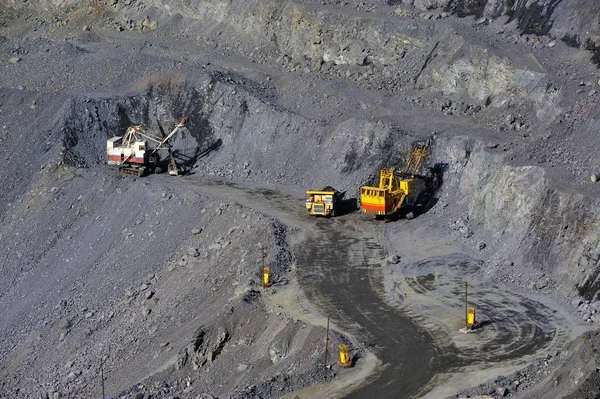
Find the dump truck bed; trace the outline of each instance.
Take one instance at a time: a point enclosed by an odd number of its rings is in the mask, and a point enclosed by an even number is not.
[[[330,186],[326,186],[320,190],[310,190],[306,191],[307,195],[330,195],[336,198],[336,200],[340,200],[344,197],[345,193],[338,190]]]

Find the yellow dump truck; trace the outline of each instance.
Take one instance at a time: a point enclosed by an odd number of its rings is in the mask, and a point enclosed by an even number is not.
[[[402,172],[397,172],[395,168],[388,169],[384,168],[380,170],[379,187],[362,186],[360,190],[361,200],[361,208],[364,213],[372,214],[378,217],[388,216],[393,214],[403,207],[414,203],[419,193],[419,189],[425,186],[425,178],[416,174],[423,158],[430,154],[429,143],[416,145],[411,152],[407,164]]]
[[[311,190],[307,191],[308,198],[306,200],[306,208],[310,215],[335,216],[339,212],[345,192],[341,192],[329,186],[328,186],[319,191],[313,191]]]

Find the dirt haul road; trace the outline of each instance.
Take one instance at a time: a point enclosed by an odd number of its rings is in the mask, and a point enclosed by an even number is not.
[[[381,266],[385,259],[385,251],[370,235],[371,231],[361,230],[355,219],[347,221],[315,221],[318,234],[313,234],[297,252],[299,268],[304,272],[302,283],[309,299],[334,319],[339,326],[360,338],[362,343],[374,351],[384,364],[384,369],[375,381],[350,397],[369,397],[422,396],[424,388],[434,375],[448,366],[451,361],[451,353],[441,354],[435,345],[431,336],[398,310],[382,302],[379,293],[384,292],[381,275]]]
[[[447,243],[443,243],[445,256],[438,256],[439,240],[422,232],[423,228],[414,230],[414,243],[407,238],[398,248],[406,252],[409,264],[399,269],[390,269],[380,234],[385,225],[357,212],[350,213],[334,219],[313,218],[304,213],[302,193],[284,193],[270,189],[204,180],[194,176],[176,180],[158,176],[157,180],[166,186],[183,184],[197,192],[234,201],[278,219],[294,233],[292,239],[296,262],[295,282],[310,303],[318,308],[319,316],[310,315],[301,302],[290,306],[302,307],[304,312],[291,311],[306,321],[323,325],[323,319],[330,315],[333,327],[349,335],[358,366],[372,352],[380,359],[382,368],[373,363],[370,372],[361,374],[363,380],[352,388],[358,390],[349,395],[348,387],[336,386],[337,396],[342,392],[347,397],[379,396],[384,397],[404,397],[449,395],[503,373],[511,372],[544,353],[561,347],[581,330],[568,328],[571,321],[568,315],[556,309],[554,304],[533,299],[497,286],[480,289],[475,297],[480,305],[478,318],[486,325],[481,334],[467,336],[458,332],[464,307],[461,295],[461,285],[465,278],[477,280],[482,287],[482,278],[476,278],[479,262]],[[387,285],[391,283],[405,294],[401,304],[389,300]],[[305,389],[299,397],[324,397],[324,391]],[[329,364],[336,360],[337,348],[330,348]],[[270,303],[281,308],[275,300]],[[412,235],[407,227],[407,237]]]

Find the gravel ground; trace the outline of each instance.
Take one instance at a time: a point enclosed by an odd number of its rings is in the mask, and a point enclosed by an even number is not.
[[[324,280],[301,286],[309,271],[339,284],[345,265],[326,270],[323,261],[334,255],[368,271],[369,284],[402,323],[415,323],[432,352],[448,349],[435,377],[411,387],[415,395],[547,397],[550,392],[571,398],[592,397],[599,391],[595,358],[600,244],[596,233],[600,215],[597,145],[598,117],[597,23],[587,17],[594,1],[538,1],[533,9],[519,1],[507,15],[501,1],[487,1],[485,8],[459,1],[272,1],[192,2],[111,0],[88,2],[31,1],[0,6],[0,153],[6,165],[0,172],[0,235],[2,274],[0,295],[0,398],[99,396],[102,363],[107,394],[116,397],[330,397],[366,393],[401,363],[381,367],[388,344],[362,345],[378,333],[360,328],[368,311],[352,313],[353,303],[325,294]],[[332,185],[356,199],[360,185],[374,183],[380,166],[402,165],[413,142],[430,138],[435,150],[426,165],[446,164],[444,187],[413,219],[378,225],[356,214],[345,215],[343,221],[323,225],[303,215],[302,193],[307,187]],[[174,179],[162,174],[136,179],[119,175],[104,159],[106,139],[140,123],[153,132],[168,130],[186,114],[191,121],[173,141],[177,159],[190,170],[190,176]],[[474,346],[455,334],[453,311],[458,309],[461,282],[468,277],[479,285],[481,317],[494,321]],[[329,344],[350,343],[361,362],[354,370],[321,367],[326,315],[334,307],[350,313],[336,316]],[[262,250],[278,284],[268,290],[259,287]],[[320,255],[317,235],[327,237],[338,252]],[[371,263],[352,256],[357,249],[374,257]],[[477,357],[483,366],[465,367],[467,357]],[[386,251],[368,246],[377,241]]]

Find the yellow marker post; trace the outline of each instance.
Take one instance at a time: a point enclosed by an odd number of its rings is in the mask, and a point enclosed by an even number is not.
[[[465,330],[468,329],[468,291],[467,293],[468,287],[468,283],[465,282],[464,284],[465,292]]]
[[[325,351],[324,360],[324,366],[327,367],[327,357],[328,349],[329,333],[329,329],[330,315],[328,315],[326,333]]]
[[[267,265],[266,267],[265,264],[266,250],[263,250],[262,253],[262,284],[261,284],[263,288],[269,287],[273,284],[270,279],[270,269]]]
[[[350,356],[349,355],[349,351],[348,346],[344,344],[340,344],[338,347],[339,349],[339,353],[340,359],[338,362],[339,365],[343,367],[351,367],[352,365],[352,360]]]
[[[270,268],[266,266],[264,266],[263,269],[263,281],[262,283],[263,287],[268,287],[272,285],[272,283],[270,280]]]
[[[475,315],[476,311],[475,307],[469,306],[468,309],[468,313],[467,324],[470,326],[475,325],[476,323]]]
[[[468,287],[469,287],[468,283],[464,283],[465,293],[465,310],[464,327],[458,331],[465,333],[474,332],[481,328],[481,324],[477,322],[476,317],[476,308],[473,306],[468,306]]]

